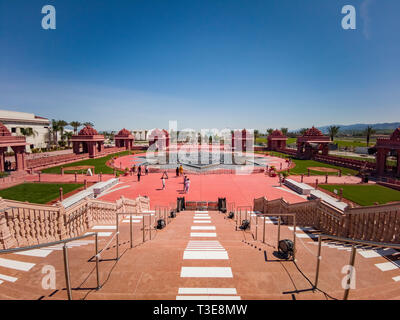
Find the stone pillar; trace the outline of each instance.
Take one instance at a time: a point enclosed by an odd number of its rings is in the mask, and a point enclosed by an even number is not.
[[[59,201],[62,202],[63,200],[63,189],[64,188],[60,187],[59,192]]]
[[[397,168],[396,173],[397,177],[400,177],[400,150],[398,150],[397,153]]]
[[[80,152],[80,142],[74,141],[73,142],[73,153],[75,154],[79,154]]]
[[[7,214],[4,210],[8,207],[5,202],[5,200],[0,197],[0,212],[0,224],[0,249],[8,249],[16,245],[17,245],[16,239],[13,237],[7,224]]]
[[[15,155],[16,171],[21,171],[25,170],[26,166],[25,155],[25,146],[15,146],[17,147],[12,147],[13,151],[14,151]]]
[[[1,147],[0,150],[0,172],[4,172],[5,171],[5,167],[4,165],[5,161],[5,157],[4,153],[6,152],[7,148]]]
[[[96,155],[96,142],[87,142],[87,146],[89,155],[89,158],[94,158]]]
[[[387,150],[385,149],[378,149],[376,157],[376,168],[378,175],[384,175],[386,167],[386,156]]]

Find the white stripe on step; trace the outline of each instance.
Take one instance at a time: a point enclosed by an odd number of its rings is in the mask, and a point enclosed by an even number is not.
[[[184,251],[183,259],[186,260],[192,260],[190,259],[197,260],[229,260],[228,255],[226,251],[218,251],[220,252],[204,250],[202,251]]]
[[[215,233],[209,233],[203,232],[205,233],[190,233],[190,237],[215,237],[218,235]]]
[[[216,230],[216,227],[214,226],[193,226],[192,225],[191,230]]]
[[[397,277],[393,277],[392,279],[397,282],[400,281],[400,276],[395,276]]]
[[[0,280],[0,284],[4,283],[2,282],[4,281]]]
[[[92,227],[92,229],[97,230],[116,230],[116,226],[115,225],[113,226],[107,225],[109,226],[96,226]]]
[[[108,237],[112,235],[112,232],[98,232],[98,236],[101,237]],[[89,233],[85,233],[85,235],[87,234]]]
[[[383,263],[375,264],[375,266],[379,268],[382,271],[387,271],[394,270],[399,268],[399,266],[394,263],[396,262],[387,262]],[[398,262],[395,263],[400,263],[400,261]]]
[[[398,251],[390,248],[388,249],[369,250],[361,250],[363,251],[358,250],[358,253],[364,257],[365,258],[373,258],[383,256],[394,255],[392,254],[398,253]]]
[[[207,217],[202,216],[198,217],[194,217],[194,219],[202,219],[207,220],[211,219],[211,217]]]
[[[296,231],[299,230],[313,232],[319,231],[311,227],[296,227]],[[290,226],[287,228],[292,231],[294,230],[294,227]]]
[[[197,220],[199,221],[194,220],[193,222],[196,223],[211,223],[211,221],[201,221]]]
[[[139,215],[132,215],[132,219],[141,219],[144,217],[142,215],[138,216]],[[129,217],[131,216],[127,215],[126,214],[125,219],[129,219]]]
[[[53,250],[51,250],[33,249],[31,250],[19,252],[15,252],[15,254],[20,255],[28,256],[39,257],[43,258],[48,256],[52,251]]]
[[[180,276],[182,277],[207,278],[233,278],[233,276],[232,271],[230,267],[182,267]]]
[[[299,238],[316,238],[319,236],[317,235],[313,234],[297,233],[296,232],[296,236]]]
[[[8,259],[0,258],[0,267],[3,267],[17,270],[22,271],[28,271],[35,265],[34,263],[30,263],[24,262]]]
[[[132,223],[143,223],[142,220],[133,220],[132,218]],[[130,223],[130,222],[129,218],[128,220],[124,220],[121,222],[126,223]]]
[[[221,294],[236,295],[237,293],[236,289],[234,288],[179,288],[178,293],[179,294]]]
[[[176,296],[176,300],[241,300],[240,296]]]
[[[195,213],[208,213],[208,211],[195,211]]]
[[[19,279],[14,277],[1,274],[0,275],[0,279],[5,281],[14,282],[17,280]]]

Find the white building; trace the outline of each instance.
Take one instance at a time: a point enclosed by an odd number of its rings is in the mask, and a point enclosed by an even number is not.
[[[0,122],[4,124],[9,130],[13,135],[22,135],[21,128],[32,128],[34,134],[30,136],[26,136],[27,148],[28,153],[32,148],[44,148],[48,147],[49,141],[49,128],[51,127],[49,119],[37,116],[31,113],[18,112],[14,111],[4,110],[0,110]]]
[[[133,136],[135,137],[135,141],[148,141],[148,134],[149,130],[136,129],[131,131]]]

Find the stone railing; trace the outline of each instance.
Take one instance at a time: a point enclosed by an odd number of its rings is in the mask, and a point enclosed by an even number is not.
[[[291,204],[281,199],[268,201],[265,197],[254,199],[254,211],[258,211],[265,214],[284,213],[294,213],[296,216],[296,224],[299,226],[310,226],[315,228],[326,234],[360,240],[394,243],[400,243],[400,202],[390,204],[366,207],[352,208],[347,207],[344,212],[320,200],[314,200]],[[292,217],[283,217],[282,220],[284,224],[293,224]]]
[[[134,200],[122,198],[113,203],[86,198],[70,207],[66,210],[59,202],[56,206],[44,205],[39,205],[8,200],[0,198],[0,249],[30,245],[42,243],[64,239],[80,235],[95,224],[115,223],[116,213],[122,210],[134,210],[134,212],[141,212],[150,208],[150,199],[142,196]]]
[[[89,159],[89,153],[83,153],[81,154],[66,154],[54,156],[48,156],[27,160],[27,169],[41,169],[53,166],[60,165],[77,161],[85,159]],[[110,154],[115,153],[121,152],[127,150],[123,147],[110,147],[105,149],[100,153],[96,153],[96,158],[103,157]]]

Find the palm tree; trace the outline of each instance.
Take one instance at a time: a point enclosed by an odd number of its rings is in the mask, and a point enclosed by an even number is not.
[[[59,121],[52,119],[52,127],[51,129],[53,144],[57,145],[58,137],[58,131],[60,131],[60,128]]]
[[[270,135],[271,135],[274,130],[272,128],[268,128],[270,129],[267,129],[267,134]]]
[[[77,134],[78,130],[78,129],[82,124],[81,122],[77,121],[73,121],[68,124],[73,127],[74,131],[74,134]]]
[[[89,122],[85,122],[82,124],[86,127],[87,126],[94,127],[94,124],[93,123],[88,121]]]
[[[282,133],[282,134],[286,136],[288,132],[288,128],[282,128],[280,129]]]
[[[63,120],[59,120],[58,123],[59,128],[60,128],[59,130],[61,134],[61,139],[64,140],[65,138],[64,133],[64,129],[68,124],[69,123]]]
[[[331,126],[328,128],[328,132],[331,140],[333,141],[335,137],[335,135],[336,137],[339,131],[340,127],[341,126]]]
[[[67,144],[69,148],[70,146],[70,139],[72,138],[73,134],[73,132],[72,132],[68,131],[70,132],[65,132],[64,137],[67,138]]]
[[[302,135],[307,131],[307,128],[303,128],[299,130],[299,134]]]
[[[371,135],[375,133],[376,131],[374,130],[372,126],[368,126],[365,130],[366,139],[367,143],[367,148],[369,145]]]

